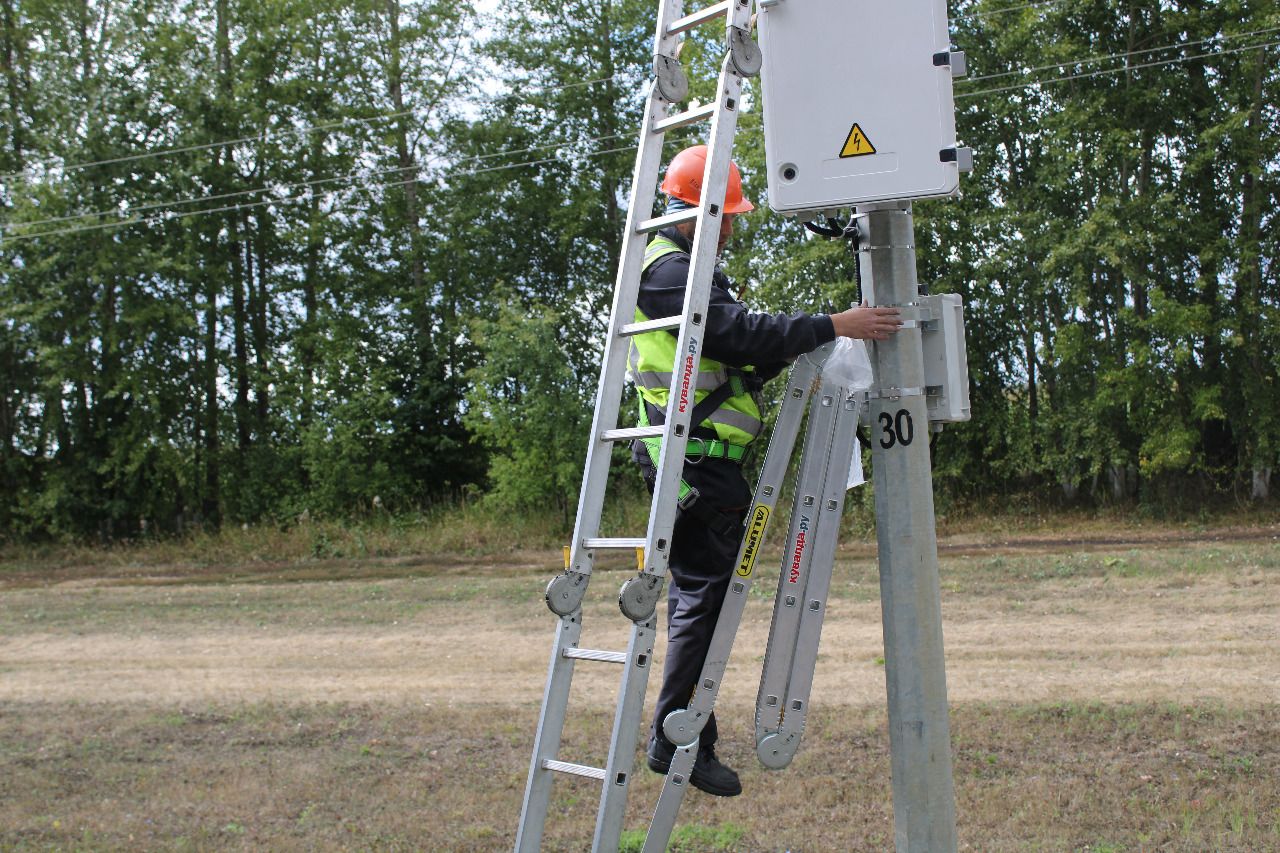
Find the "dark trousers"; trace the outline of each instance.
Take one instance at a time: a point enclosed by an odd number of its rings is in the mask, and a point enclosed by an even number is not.
[[[683,512],[677,516],[670,549],[668,597],[668,638],[663,681],[657,701],[651,733],[662,737],[662,722],[670,712],[687,707],[698,681],[733,572],[740,545],[740,536],[717,534]],[[722,460],[705,460],[697,464],[685,464],[684,479],[701,493],[700,501],[707,501],[719,511],[742,520],[750,506],[752,494],[738,464]],[[719,736],[713,713],[703,729],[699,740],[701,745],[713,745]],[[647,459],[637,459],[651,488],[656,472]]]

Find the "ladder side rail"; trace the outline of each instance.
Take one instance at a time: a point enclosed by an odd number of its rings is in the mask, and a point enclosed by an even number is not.
[[[838,405],[833,440],[828,454],[821,508],[818,515],[802,610],[789,674],[782,721],[777,734],[760,745],[761,754],[767,751],[774,764],[769,765],[775,770],[790,763],[799,747],[806,720],[837,546],[846,490],[849,464],[856,440],[858,405],[844,387],[836,390]]]
[[[691,742],[676,747],[654,811],[641,853],[666,853],[684,795],[687,789],[699,747],[699,738],[695,737]]]
[[[683,0],[660,0],[659,11],[656,22],[654,38],[655,74],[658,70],[657,64],[661,62],[661,56],[678,62],[678,54],[682,39],[680,32],[670,32],[671,25],[683,16]],[[642,132],[648,129],[650,125],[646,125]]]
[[[646,539],[643,569],[628,585],[637,581],[651,622],[668,566],[670,543],[677,508],[678,490],[688,442],[694,398],[692,387],[701,361],[702,322],[706,315],[717,252],[719,225],[726,193],[743,80],[725,54],[718,80],[719,107],[711,123],[698,219],[676,352],[687,356],[683,365],[674,370]],[[597,820],[593,851],[615,851],[620,838],[645,691],[649,668],[627,667],[620,689],[618,709]],[[750,1],[740,3],[729,18],[731,26],[749,21]],[[680,399],[683,376],[690,377],[683,406]],[[626,584],[620,597],[629,597]]]
[[[530,768],[525,791],[515,846],[516,853],[536,853],[540,848],[548,810],[554,773],[543,766],[544,760],[555,759],[560,746],[566,714],[574,664],[574,660],[563,655],[564,650],[576,646],[581,634],[581,609],[560,618],[554,640]]]
[[[648,236],[637,231],[638,223],[648,217],[653,209],[662,154],[662,135],[646,132],[648,127],[666,112],[667,103],[660,95],[656,81],[651,81],[642,134],[633,172],[632,201],[629,208],[622,252],[615,285],[609,332],[604,352],[573,537],[571,541],[568,571],[586,575],[593,570],[594,552],[585,546],[584,540],[598,536],[613,445],[601,439],[603,431],[617,426],[630,342],[619,334],[622,327],[633,321],[638,297],[638,284]]]
[[[812,400],[789,530],[782,555],[774,606],[756,706],[756,744],[778,729],[785,706],[785,698],[811,560],[814,529],[818,514],[835,420],[836,402],[831,388],[824,384],[819,387]]]
[[[630,201],[624,233],[624,243],[615,284],[609,335],[601,371],[597,402],[574,533],[570,548],[569,571],[588,575],[593,568],[594,556],[583,544],[585,539],[597,537],[603,505],[603,494],[613,447],[599,441],[602,431],[617,424],[629,341],[620,335],[622,328],[634,320],[643,258],[649,235],[641,231],[640,224],[651,217],[656,197],[657,178],[661,170],[663,134],[653,130],[667,115],[670,101],[663,97],[657,76],[660,71],[660,56],[674,61],[680,41],[678,34],[668,33],[669,25],[683,14],[682,0],[661,0],[654,37],[655,76],[650,85],[633,174]]]
[[[613,732],[592,845],[593,853],[613,853],[619,847],[627,795],[632,774],[637,733],[641,724],[645,688],[652,665],[653,648],[656,631],[656,613],[644,621],[634,624],[627,652],[628,663],[622,676],[613,725]]]
[[[562,736],[575,660],[564,655],[566,650],[576,647],[581,633],[581,602],[595,561],[586,541],[597,536],[613,447],[600,439],[604,430],[617,425],[629,341],[620,334],[622,327],[633,321],[647,236],[638,226],[652,215],[662,156],[663,135],[651,131],[667,115],[669,102],[662,94],[656,74],[661,70],[658,55],[674,59],[679,38],[666,31],[682,12],[681,0],[661,0],[655,34],[655,77],[650,82],[633,171],[630,201],[616,278],[609,327],[596,396],[596,402],[575,523],[565,573],[548,587],[547,602],[561,616],[553,647],[516,842],[516,851],[527,853],[540,849],[554,774],[543,762],[556,759]],[[628,652],[629,661],[639,661],[637,646],[644,646],[643,626],[636,625]],[[642,659],[646,670],[652,651],[651,639]]]
[[[819,350],[800,357],[790,373],[782,407],[771,437],[736,562],[736,578],[732,581],[717,623],[695,694],[687,709],[671,713],[663,723],[664,734],[677,746],[646,836],[642,853],[662,853],[668,845],[696,757],[699,737],[714,706],[741,619],[754,575],[754,565],[778,499],[818,370],[830,351],[830,344]]]
[[[717,246],[742,87],[742,79],[733,69],[727,54],[722,63],[718,87],[719,108],[712,121],[698,217],[682,314],[684,319],[677,341],[676,355],[683,360],[674,366],[649,524],[643,573],[660,579],[665,577],[677,507],[678,492],[691,426],[691,416],[694,405],[694,385],[702,356],[704,325],[717,256]]]

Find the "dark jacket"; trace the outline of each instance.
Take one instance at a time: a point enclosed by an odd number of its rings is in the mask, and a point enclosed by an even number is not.
[[[832,320],[826,315],[753,313],[730,294],[731,282],[718,268],[713,277],[706,320],[703,355],[735,367],[754,366],[762,379],[772,378],[785,368],[788,361],[833,340],[835,336]],[[677,316],[682,312],[690,262],[688,255],[671,254],[656,261],[641,278],[637,307],[649,318]],[[660,232],[688,253],[692,251],[690,243],[673,227]]]

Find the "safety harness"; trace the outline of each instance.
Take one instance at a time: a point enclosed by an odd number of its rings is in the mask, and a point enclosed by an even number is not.
[[[716,533],[726,536],[739,536],[743,524],[737,516],[721,512],[700,499],[701,493],[681,477],[678,493],[678,509]],[[693,407],[690,422],[695,428],[710,416],[733,396],[758,392],[763,383],[754,375],[726,365],[728,379],[715,388]],[[716,439],[708,439],[690,436],[685,460],[694,465],[706,459],[724,459],[740,463],[747,455],[748,447]],[[659,467],[658,462],[662,441],[659,436],[636,441],[642,445],[655,470]],[[649,426],[648,402],[641,396],[639,403],[639,426]],[[648,268],[649,273],[675,253],[658,258]]]

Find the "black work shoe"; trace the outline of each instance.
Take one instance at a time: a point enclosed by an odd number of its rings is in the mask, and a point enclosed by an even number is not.
[[[691,785],[714,796],[730,797],[741,794],[742,788],[737,773],[719,761],[712,745],[700,747],[690,778]],[[648,767],[656,773],[665,774],[669,771],[675,748],[663,739],[651,738],[646,754]]]
[[[700,748],[690,779],[693,786],[714,796],[731,797],[741,794],[742,788],[738,774],[718,759],[715,754],[714,746],[708,745]]]
[[[665,740],[657,737],[652,737],[646,751],[647,765],[652,772],[665,775],[669,770],[674,754],[674,746]]]

